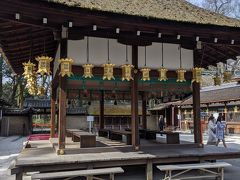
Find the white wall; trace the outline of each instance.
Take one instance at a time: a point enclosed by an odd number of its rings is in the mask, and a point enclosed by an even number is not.
[[[87,117],[85,116],[78,116],[74,115],[76,116],[67,115],[66,118],[66,128],[69,129],[84,129],[84,130],[88,128],[89,124],[88,126]]]
[[[90,37],[89,40],[89,58],[90,62],[96,66],[101,66],[102,64],[107,62],[107,39],[101,38]],[[76,41],[70,40],[68,42],[68,56],[74,60],[74,65],[81,65],[86,63],[87,57],[86,52],[87,40],[86,36],[84,40],[74,40]],[[164,43],[164,65],[166,68],[174,70],[180,67],[179,52],[179,45],[175,44],[170,44]],[[122,44],[118,43],[116,39],[110,39],[110,59],[112,63],[116,64],[116,66],[120,66],[126,63],[126,46]],[[152,45],[147,47],[147,66],[153,69],[158,69],[161,65],[161,43],[153,43]],[[182,49],[182,67],[189,70],[193,67],[193,50]],[[144,61],[145,54],[144,47],[139,47],[139,67],[144,67]],[[128,46],[128,58],[130,63],[132,62],[131,57],[131,46]],[[60,53],[59,54],[60,49],[58,47],[58,51],[56,56],[56,60],[58,60]],[[56,61],[55,60],[55,64],[58,65]],[[55,65],[54,69],[55,71]]]

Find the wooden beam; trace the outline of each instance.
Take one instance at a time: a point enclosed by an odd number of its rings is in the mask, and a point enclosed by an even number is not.
[[[139,141],[139,127],[138,108],[138,79],[139,75],[138,64],[138,46],[133,45],[132,48],[132,63],[134,66],[134,70],[133,79],[131,83],[131,121],[132,139],[132,144],[135,150],[138,150],[140,142]]]
[[[3,47],[5,53],[9,52],[10,51],[19,51],[29,49],[30,52],[31,44],[28,44],[23,46],[19,43],[18,45],[13,45],[15,46],[9,47],[7,46]],[[50,46],[51,48],[54,43],[55,45],[55,41],[48,41],[50,42],[46,42],[45,45],[45,49],[46,49]],[[43,43],[39,43],[37,44],[33,44],[33,48],[40,47],[44,48],[43,47]]]

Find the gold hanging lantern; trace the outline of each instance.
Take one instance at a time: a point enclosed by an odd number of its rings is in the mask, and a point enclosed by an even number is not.
[[[162,67],[160,68],[159,68],[158,72],[159,70],[159,76],[158,80],[161,81],[165,81],[169,78],[167,78],[167,71],[169,70],[163,67]]]
[[[224,108],[224,112],[226,115],[227,111],[227,107]]]
[[[184,110],[184,114],[186,115],[187,114],[187,110]]]
[[[238,107],[236,106],[235,105],[233,109],[234,113],[237,113],[238,111]]]
[[[87,37],[87,50],[86,48],[87,56],[87,63],[83,65],[82,66],[84,70],[84,72],[83,77],[86,78],[92,78],[93,76],[92,70],[94,66],[93,64],[89,63],[89,37]]]
[[[231,81],[232,77],[232,72],[230,71],[225,71],[223,74],[223,82],[227,83]]]
[[[202,80],[202,68],[198,68],[196,67],[192,69],[192,82],[200,83]]]
[[[28,91],[31,95],[37,95],[38,90],[37,85],[37,75],[35,71],[34,71],[32,75],[31,75],[27,81],[27,85]]]
[[[181,68],[177,69],[176,73],[177,71],[177,78],[176,82],[185,82],[186,81],[185,76],[185,72],[187,71]]]
[[[221,85],[221,77],[219,75],[215,75],[217,76],[213,77],[214,83],[215,86],[220,85]]]
[[[115,79],[113,75],[113,68],[115,65],[116,64],[107,63],[105,64],[103,64],[104,70],[103,80],[107,79],[108,80]]]
[[[42,75],[46,74],[49,75],[51,74],[50,68],[50,64],[53,59],[53,58],[46,56],[39,56],[35,58],[36,60],[37,62],[38,60],[38,69],[37,73],[41,74]]]
[[[31,75],[33,75],[35,64],[31,63],[30,60],[26,63],[23,63],[24,69],[24,73],[23,74],[26,79],[30,78]]]
[[[145,45],[145,63],[144,67],[140,70],[142,72],[142,76],[141,80],[145,81],[149,81],[150,79],[150,73],[151,69],[146,67],[147,63],[146,64],[147,60],[147,48]]]
[[[149,81],[150,79],[150,73],[151,69],[149,68],[145,68],[147,67],[143,68],[140,70],[142,72],[142,76],[141,80],[145,81]]]
[[[132,73],[132,68],[134,68],[134,66],[130,64],[125,64],[121,66],[122,70],[122,81],[127,80],[128,81],[133,80]]]
[[[209,113],[209,109],[207,107],[206,111],[207,115]]]
[[[92,78],[93,76],[92,70],[94,66],[93,64],[84,64],[82,67],[84,68],[84,72],[83,77],[86,78]]]
[[[42,96],[44,96],[45,92],[45,88],[43,86],[39,86],[41,87],[38,87],[37,95]]]
[[[66,75],[70,77],[70,76],[74,74],[72,72],[72,68],[73,60],[70,58],[63,58],[59,60],[61,67],[61,69],[59,75],[61,75],[63,77]]]

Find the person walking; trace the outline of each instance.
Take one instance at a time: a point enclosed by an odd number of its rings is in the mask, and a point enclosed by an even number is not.
[[[216,131],[215,119],[213,115],[212,113],[208,120],[208,136],[207,145],[215,145],[216,143],[216,133],[215,135]]]
[[[222,141],[225,148],[227,148],[225,141],[224,132],[225,132],[226,124],[223,117],[222,113],[220,113],[217,119],[216,126],[216,136],[217,140],[216,145],[217,147],[220,142],[221,141]]]

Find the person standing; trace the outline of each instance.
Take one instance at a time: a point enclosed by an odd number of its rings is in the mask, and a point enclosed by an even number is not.
[[[163,131],[165,124],[163,116],[161,115],[159,118],[159,130],[162,131]]]
[[[217,140],[216,145],[217,147],[220,142],[221,141],[222,141],[225,148],[227,148],[225,141],[224,132],[225,132],[226,124],[223,117],[222,113],[220,113],[217,119],[216,126],[216,136]]]
[[[208,120],[208,137],[207,144],[210,145],[215,145],[216,143],[216,136],[215,131],[216,133],[215,119],[212,113]]]

